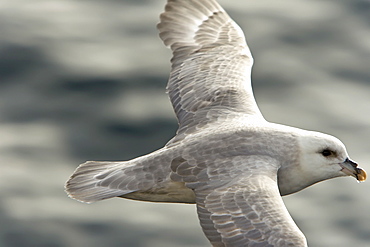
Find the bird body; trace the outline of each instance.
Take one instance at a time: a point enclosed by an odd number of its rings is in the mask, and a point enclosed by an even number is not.
[[[294,222],[284,205],[281,196],[294,193],[320,181],[336,177],[350,175],[361,181],[366,180],[366,173],[354,162],[350,160],[344,145],[337,138],[317,132],[309,131],[268,122],[264,119],[255,102],[250,82],[250,75],[253,59],[241,30],[215,0],[169,0],[158,26],[162,40],[173,52],[172,69],[167,87],[168,93],[179,122],[179,128],[175,137],[162,148],[152,153],[128,161],[116,162],[89,161],[79,166],[66,184],[66,190],[70,197],[85,202],[93,202],[114,197],[157,202],[196,203],[198,215],[203,231],[213,246],[307,246],[306,239]]]

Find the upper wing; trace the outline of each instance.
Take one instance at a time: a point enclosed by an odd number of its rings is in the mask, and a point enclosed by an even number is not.
[[[272,158],[260,156],[251,156],[245,157],[237,156],[228,158],[212,160],[201,163],[191,160],[180,158],[172,162],[171,168],[173,172],[171,178],[176,181],[181,181],[194,190],[196,196],[197,210],[201,225],[205,234],[213,246],[228,246],[237,247],[241,246],[282,247],[290,246],[299,247],[307,247],[306,240],[290,216],[280,196],[277,184],[277,171],[279,167],[278,163]]]
[[[164,13],[161,14],[158,26],[161,38],[166,46],[170,47],[173,51],[172,68],[167,88],[171,101],[179,122],[179,128],[178,133],[198,125],[204,125],[231,114],[247,114],[263,118],[255,102],[251,86],[250,76],[253,59],[245,40],[243,33],[239,26],[235,23],[215,0],[168,0]]]

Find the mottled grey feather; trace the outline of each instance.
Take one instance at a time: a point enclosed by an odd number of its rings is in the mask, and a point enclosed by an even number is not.
[[[171,155],[161,155],[168,149],[164,148],[147,155],[129,161],[117,162],[107,162],[89,161],[82,164],[78,167],[66,184],[66,190],[70,197],[85,202],[93,202],[118,196],[132,199],[141,199],[141,194],[136,198],[135,192],[139,191],[142,193],[161,187],[161,182],[168,180],[170,170],[169,166],[164,164],[169,164],[171,160]],[[156,200],[153,201],[161,201],[160,199]],[[174,202],[175,198],[171,201]]]
[[[203,231],[214,247],[264,247],[307,246],[305,238],[293,221],[286,209],[280,195],[294,193],[315,183],[331,178],[348,175],[342,172],[343,161],[348,159],[348,155],[343,144],[334,137],[315,132],[311,132],[267,122],[260,113],[254,99],[250,82],[250,74],[253,60],[241,30],[215,0],[168,0],[158,28],[163,42],[173,50],[172,69],[167,87],[171,101],[179,122],[179,129],[176,136],[163,148],[147,155],[123,162],[105,162],[89,161],[79,166],[66,184],[66,191],[70,197],[85,202],[92,202],[114,197],[121,197],[138,200],[161,202],[196,203],[198,214]],[[330,148],[335,151],[336,157],[322,157],[321,150]],[[352,167],[355,172],[362,169]]]
[[[179,122],[178,134],[175,140],[179,140],[185,135],[214,122],[222,118],[231,117],[235,115],[246,114],[262,118],[254,99],[250,81],[250,76],[253,59],[240,28],[228,15],[216,1],[198,0],[181,1],[177,0],[169,0],[164,12],[160,17],[161,21],[158,25],[160,36],[165,44],[173,50],[172,69],[167,87],[171,101]]]
[[[171,167],[173,174],[171,178],[176,181],[182,181],[195,191],[198,214],[203,231],[213,246],[230,246],[234,247],[243,246],[279,247],[294,246],[306,246],[306,241],[304,236],[297,227],[287,211],[279,193],[277,185],[277,172],[280,167],[280,162],[268,156],[256,155],[254,156],[237,156],[225,158],[211,159],[207,160],[206,164],[180,158],[173,161]],[[238,174],[234,174],[218,172],[221,167],[227,167],[229,171],[238,171]]]

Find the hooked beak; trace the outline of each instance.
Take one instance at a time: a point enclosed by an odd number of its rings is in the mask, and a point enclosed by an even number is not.
[[[338,164],[342,167],[341,171],[346,174],[354,177],[359,181],[361,182],[366,180],[366,175],[367,177],[365,170],[362,170],[364,169],[358,167],[358,164],[348,158],[344,161],[345,162]]]

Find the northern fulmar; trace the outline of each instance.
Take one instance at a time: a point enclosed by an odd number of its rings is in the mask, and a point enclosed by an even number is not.
[[[115,197],[155,202],[196,203],[198,216],[204,233],[213,246],[259,246],[302,247],[307,245],[306,239],[289,214],[281,197],[301,190],[320,181],[342,176],[353,176],[359,181],[364,181],[367,177],[365,171],[349,158],[344,144],[336,138],[327,134],[299,129],[266,121],[260,112],[254,98],[251,85],[251,71],[253,59],[241,29],[215,0],[168,0],[157,27],[164,44],[173,51],[172,68],[167,87],[167,91],[178,120],[179,127],[175,136],[162,148],[149,154],[128,161],[112,162],[89,161],[80,165],[66,183],[66,191],[71,198],[89,203]]]

